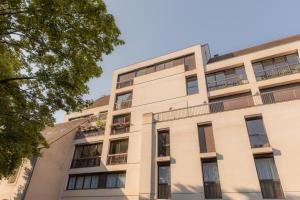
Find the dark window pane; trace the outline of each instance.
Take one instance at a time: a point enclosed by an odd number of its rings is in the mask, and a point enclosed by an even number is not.
[[[174,61],[173,60],[168,62],[167,62],[164,64],[166,69],[170,68],[174,66]]]
[[[187,89],[187,95],[190,95],[198,93],[198,84],[197,77],[195,76],[191,77],[190,77],[186,79]]]
[[[246,119],[246,122],[249,135],[255,135],[262,134],[266,134],[265,131],[263,123],[262,118],[248,118],[250,119]]]
[[[110,150],[110,154],[114,154],[127,153],[128,147],[128,139],[124,139],[126,140],[120,140],[112,141],[111,144]]]
[[[119,75],[118,80],[118,82],[121,82],[133,79],[135,76],[135,72],[130,72],[128,73]]]
[[[170,165],[169,163],[165,163],[161,165],[158,165],[158,199],[169,199],[170,197],[170,188],[171,184],[170,169]]]
[[[297,54],[294,54],[286,56],[288,64],[293,65],[294,64],[298,64],[299,62],[299,58]]]
[[[85,176],[84,180],[83,189],[89,189],[91,185],[91,176]]]
[[[202,169],[204,186],[205,198],[210,199],[215,199],[222,198],[222,195],[220,183],[218,169],[217,162],[214,158],[214,160],[204,161],[202,161]]]
[[[106,188],[124,188],[125,186],[125,175],[124,173],[120,174],[114,173],[116,174],[109,174],[107,175]]]
[[[170,140],[169,131],[160,131],[162,132],[158,132],[158,156],[169,156],[170,154]]]
[[[156,65],[156,71],[159,71],[165,69],[165,65],[163,63],[161,64]]]
[[[67,189],[70,190],[76,189],[75,188],[76,177],[74,176],[70,177],[69,178],[68,185]]]
[[[213,134],[212,125],[210,124],[206,124],[204,125],[199,125],[198,128],[199,141],[200,149],[200,153],[215,152],[215,146]]]
[[[91,188],[93,189],[98,188],[99,176],[95,175],[94,174],[91,178]]]
[[[75,189],[78,189],[76,190],[81,189],[82,189],[83,185],[84,177],[82,176],[78,176],[76,179],[76,184]]]
[[[185,66],[185,70],[187,71],[192,70],[196,68],[195,58],[194,55],[189,55],[191,56],[188,56],[184,58]]]
[[[175,59],[174,62],[174,66],[183,65],[184,63],[184,58],[178,58],[180,59]]]

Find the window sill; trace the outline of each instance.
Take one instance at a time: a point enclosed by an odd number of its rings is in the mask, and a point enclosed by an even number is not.
[[[156,160],[158,162],[167,162],[171,161],[171,157],[169,156],[165,156],[161,157],[157,157]]]
[[[261,147],[259,148],[252,148],[252,152],[254,155],[261,154],[266,154],[273,153],[273,148],[271,147]]]
[[[215,152],[210,152],[206,153],[200,153],[200,157],[201,159],[216,158],[217,157],[217,153]]]

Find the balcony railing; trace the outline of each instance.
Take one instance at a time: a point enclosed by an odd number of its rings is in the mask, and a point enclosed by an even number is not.
[[[251,147],[254,148],[264,147],[268,147],[270,146],[269,143],[268,139],[266,134],[257,134],[253,135],[249,135]]]
[[[114,154],[108,155],[107,164],[110,165],[126,164],[127,162],[127,153],[122,153],[118,154]]]
[[[83,138],[95,136],[102,135],[104,134],[105,130],[101,128],[93,128],[91,129],[79,130],[76,132],[75,139],[81,139]]]
[[[127,108],[130,108],[132,104],[132,101],[130,100],[126,100],[128,101],[124,101],[115,103],[114,108],[114,110],[119,110]]]
[[[249,83],[247,79],[245,79],[241,76],[235,76],[237,77],[233,77],[222,80],[214,81],[207,84],[207,87],[208,91],[211,91],[225,88],[230,87],[241,85]]]
[[[275,67],[268,69],[257,71],[255,71],[255,74],[256,78],[258,81],[273,78],[283,76],[291,74],[300,73],[300,63],[292,65],[290,65]]]
[[[92,167],[99,166],[100,164],[100,162],[101,158],[99,157],[91,157],[87,158],[83,158],[73,159],[72,161],[71,168],[77,168]]]
[[[269,92],[259,94],[251,96],[251,95],[215,102],[194,106],[156,113],[154,115],[154,121],[158,122],[165,121],[182,119],[184,118],[198,116],[227,111],[245,108],[263,104],[270,104],[287,101],[293,100],[300,99],[300,87],[294,87],[296,88],[285,89]]]
[[[170,198],[171,188],[169,184],[167,183],[159,183],[158,186],[158,193],[157,195],[158,199],[168,199]]]
[[[126,87],[133,85],[133,79],[129,79],[131,80],[121,81],[123,82],[117,82],[117,84],[116,88],[118,89]]]
[[[206,198],[213,199],[217,199],[222,198],[222,194],[220,184],[219,182],[207,182],[207,180],[204,184],[205,199]]]
[[[264,198],[279,199],[283,199],[284,197],[284,195],[282,189],[281,184],[279,180],[260,180],[260,184],[263,197]]]

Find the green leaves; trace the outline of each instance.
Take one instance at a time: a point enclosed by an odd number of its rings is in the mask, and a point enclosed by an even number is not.
[[[121,33],[115,23],[113,16],[107,12],[104,2],[100,0],[3,0],[0,5],[0,116],[0,176],[9,176],[21,162],[23,158],[30,158],[38,154],[40,146],[48,146],[40,133],[46,126],[51,126],[54,121],[52,114],[58,110],[62,109],[68,112],[77,111],[87,106],[90,102],[83,99],[83,95],[88,93],[87,82],[92,78],[100,76],[102,71],[97,61],[102,60],[102,55],[111,53],[115,46],[125,44],[119,38]]]

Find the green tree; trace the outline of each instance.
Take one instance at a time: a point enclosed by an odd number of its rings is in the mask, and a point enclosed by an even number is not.
[[[39,155],[39,147],[47,147],[47,143],[40,132],[46,127],[54,124],[53,113],[61,109],[68,112],[81,110],[90,102],[83,99],[83,95],[88,93],[87,82],[92,78],[100,76],[102,72],[101,68],[97,62],[102,60],[103,55],[110,54],[116,46],[124,43],[120,38],[120,32],[112,15],[107,12],[105,4],[102,0],[0,0],[0,178],[10,176],[20,164],[23,158],[30,158]]]

